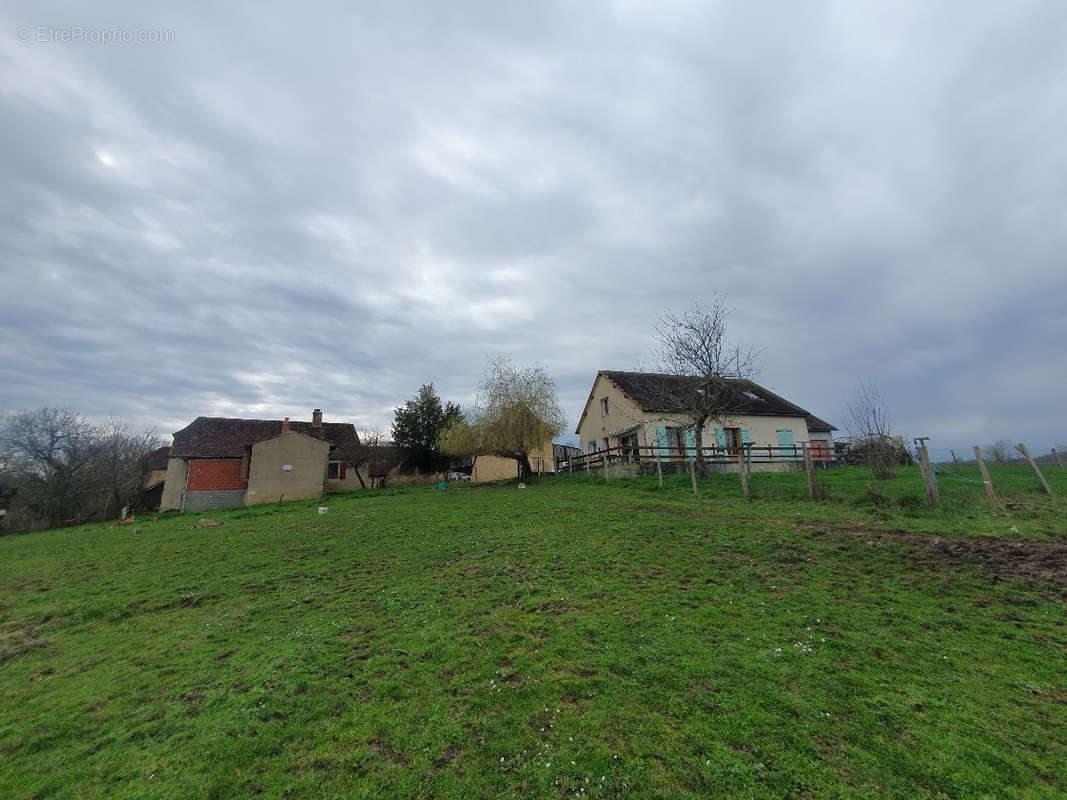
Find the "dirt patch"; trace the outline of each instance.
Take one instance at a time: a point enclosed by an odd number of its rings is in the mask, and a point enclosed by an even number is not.
[[[903,539],[913,544],[909,552],[921,566],[947,560],[951,562],[976,562],[999,578],[1043,581],[1055,584],[1063,590],[1067,590],[1067,543],[1036,540],[1007,540],[988,537],[948,537],[900,532],[893,532],[887,536],[895,540]]]
[[[1044,698],[1053,703],[1067,705],[1067,688],[1063,687],[1054,687],[1042,693]]]
[[[406,760],[402,752],[390,742],[382,737],[377,737],[367,742],[367,749],[376,756],[383,758],[394,764],[403,764]]]
[[[526,610],[535,613],[546,613],[557,616],[562,615],[571,610],[571,606],[564,604],[560,604],[549,602],[542,602]]]
[[[0,664],[24,654],[47,646],[49,640],[40,634],[41,629],[47,625],[50,617],[46,617],[38,622],[24,622],[12,623],[0,628]]]
[[[1067,591],[1067,542],[1029,539],[1004,539],[982,536],[946,536],[917,533],[901,530],[874,530],[827,523],[797,522],[797,528],[822,530],[864,537],[873,545],[888,541],[908,543],[908,556],[920,567],[952,565],[977,564],[1000,579],[1018,579],[1054,583],[1063,591]]]
[[[687,509],[675,507],[655,505],[633,505],[611,504],[600,504],[603,508],[622,509],[653,514],[660,514],[695,519],[701,519],[722,516],[714,512]]]
[[[518,672],[513,672],[503,676],[500,683],[508,685],[512,688],[521,688],[525,683],[524,678]]]

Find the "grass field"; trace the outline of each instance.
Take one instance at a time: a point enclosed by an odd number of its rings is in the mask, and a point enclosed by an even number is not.
[[[711,476],[694,499],[686,477],[611,481],[569,475],[516,485],[375,490],[316,501],[210,513],[221,526],[196,528],[198,515],[174,515],[121,527],[90,526],[0,539],[0,798],[353,797],[989,797],[1067,797],[1067,470],[1045,469],[1055,495],[1040,496],[1033,475],[1017,467],[993,472],[1006,507],[990,504],[971,469],[942,470],[943,508],[925,509],[917,470],[871,488],[868,472],[854,468],[821,474],[831,501],[810,504],[802,475],[753,475],[754,500],[741,499],[736,476]]]

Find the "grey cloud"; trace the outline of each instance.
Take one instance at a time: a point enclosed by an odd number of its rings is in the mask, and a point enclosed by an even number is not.
[[[392,409],[431,379],[446,397],[470,402],[487,357],[504,354],[555,374],[573,428],[597,368],[630,368],[645,358],[657,314],[719,291],[732,301],[734,334],[763,348],[764,383],[841,426],[858,380],[880,375],[901,426],[957,448],[1003,435],[1030,437],[1036,449],[1063,440],[1064,349],[1062,188],[1067,158],[1065,124],[1067,10],[1055,1],[982,8],[960,3],[928,8],[826,2],[802,6],[677,4],[654,12],[624,5],[395,4],[333,8],[319,18],[233,7],[193,13],[117,3],[84,9],[26,4],[0,16],[0,220],[4,295],[0,300],[0,409],[62,404],[173,428],[201,413],[300,415],[319,405],[331,416],[389,427]],[[166,45],[19,44],[12,33],[22,24],[173,28],[176,41]]]

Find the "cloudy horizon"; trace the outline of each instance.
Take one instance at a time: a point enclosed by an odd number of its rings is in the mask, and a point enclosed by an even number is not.
[[[877,380],[901,434],[931,436],[935,452],[1009,437],[1041,452],[1066,441],[1067,279],[1063,196],[1067,171],[1067,6],[1057,2],[911,4],[834,2],[717,4],[605,2],[511,7],[500,3],[340,5],[298,13],[267,13],[256,7],[150,9],[139,4],[7,4],[0,14],[0,157],[4,293],[0,303],[0,411],[65,405],[96,419],[114,416],[170,434],[200,415],[307,418],[319,406],[330,420],[389,428],[394,409],[431,381],[444,399],[470,405],[489,358],[543,367],[557,381],[569,442],[596,373],[648,362],[657,317],[720,294],[729,298],[731,337],[762,350],[760,383],[843,429],[858,383]]]

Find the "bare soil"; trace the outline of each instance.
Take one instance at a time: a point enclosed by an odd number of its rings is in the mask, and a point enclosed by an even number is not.
[[[945,536],[912,532],[899,529],[892,530],[862,529],[839,524],[798,522],[795,527],[803,529],[816,529],[865,536],[872,545],[887,541],[905,542],[909,544],[908,553],[917,567],[976,564],[1001,579],[1020,579],[1053,583],[1067,593],[1067,540],[1006,539],[983,536]]]

